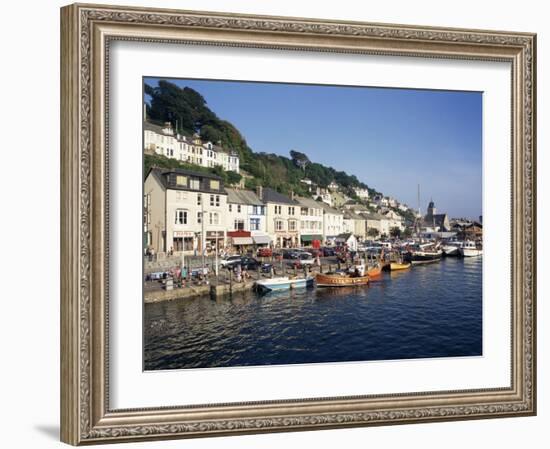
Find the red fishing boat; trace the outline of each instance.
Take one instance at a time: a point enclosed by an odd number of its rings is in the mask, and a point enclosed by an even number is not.
[[[368,285],[369,279],[369,275],[360,276],[356,276],[352,274],[342,273],[329,273],[325,274],[317,274],[315,279],[317,287],[341,287],[360,286],[364,286]]]

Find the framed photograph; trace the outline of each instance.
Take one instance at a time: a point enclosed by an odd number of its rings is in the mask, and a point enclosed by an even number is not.
[[[530,416],[536,414],[536,119],[536,35],[527,33],[443,28],[75,4],[61,9],[61,224],[61,439],[68,444],[84,444],[488,418]]]

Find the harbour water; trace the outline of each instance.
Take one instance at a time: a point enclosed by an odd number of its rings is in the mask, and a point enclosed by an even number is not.
[[[205,297],[178,300],[144,305],[144,369],[149,370],[359,361],[468,356],[482,356],[482,258],[447,258],[438,263],[414,267],[409,270],[384,274],[367,288],[324,289],[320,288],[278,292],[260,296],[250,291],[215,300]]]

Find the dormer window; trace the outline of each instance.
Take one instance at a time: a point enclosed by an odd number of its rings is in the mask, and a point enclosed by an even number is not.
[[[177,175],[176,178],[176,184],[179,186],[186,186],[187,184],[187,177],[182,175]]]

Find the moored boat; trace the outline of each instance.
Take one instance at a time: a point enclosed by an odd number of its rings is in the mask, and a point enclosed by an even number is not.
[[[270,291],[279,290],[286,290],[294,288],[303,288],[313,286],[314,277],[300,278],[279,277],[275,278],[260,280],[255,282],[255,286],[257,290],[266,292]]]
[[[405,263],[407,262],[400,263],[396,262],[392,262],[390,265],[390,270],[392,271],[405,270],[410,268],[411,267],[411,263]]]
[[[463,242],[457,241],[452,241],[454,242],[449,242],[443,245],[442,246],[442,250],[444,255],[448,257],[451,256],[459,256],[460,254],[460,250],[463,246]]]
[[[427,245],[420,245],[416,248],[411,250],[405,254],[404,259],[405,262],[409,262],[414,265],[439,262],[444,252],[440,248],[436,247],[432,244]]]
[[[371,277],[377,277],[381,275],[382,273],[382,269],[380,265],[381,264],[377,264],[373,266],[372,266],[367,269],[367,276]]]
[[[483,250],[477,247],[475,243],[471,241],[466,241],[460,250],[460,255],[463,257],[473,257],[480,256],[483,254]]]
[[[368,285],[369,279],[369,275],[359,276],[354,276],[349,274],[341,273],[329,273],[325,274],[317,274],[315,279],[317,287],[341,287],[360,286],[364,286]]]

